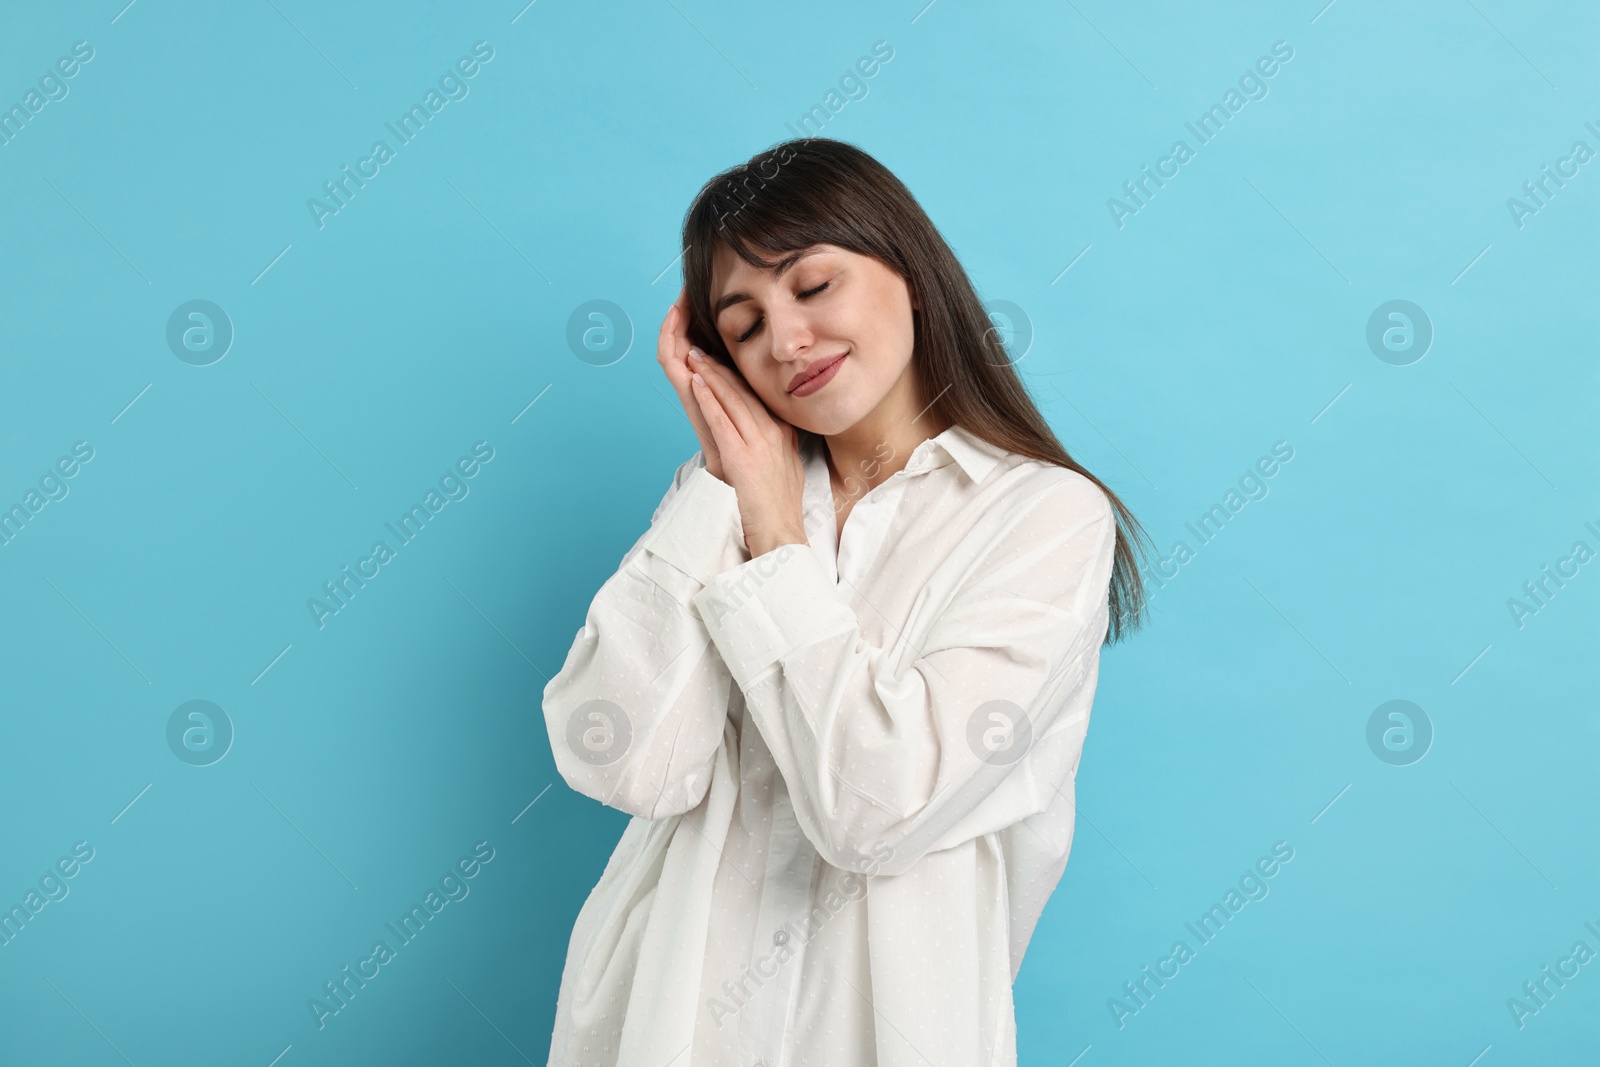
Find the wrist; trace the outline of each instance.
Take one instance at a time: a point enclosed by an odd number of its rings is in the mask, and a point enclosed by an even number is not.
[[[809,544],[808,540],[802,531],[787,530],[768,532],[762,532],[747,538],[747,545],[753,558],[764,555],[786,544]]]

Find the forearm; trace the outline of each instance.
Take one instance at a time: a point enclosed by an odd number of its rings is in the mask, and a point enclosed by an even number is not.
[[[731,680],[692,599],[712,577],[747,561],[732,490],[698,467],[681,476],[657,510],[652,525],[594,597],[561,670],[545,686],[542,703],[557,768],[573,789],[633,815],[656,818],[690,809],[703,797],[715,753],[722,740]]]

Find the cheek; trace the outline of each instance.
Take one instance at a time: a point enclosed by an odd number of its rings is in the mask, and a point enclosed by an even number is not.
[[[885,303],[863,316],[853,317],[847,326],[850,336],[857,338],[871,349],[874,360],[880,364],[908,360],[914,337],[913,323],[908,310],[903,314],[897,312],[886,314],[878,308],[895,306],[886,299]]]
[[[741,381],[770,409],[787,395],[785,388],[788,379],[782,377],[782,371],[767,369],[764,374],[758,370],[754,376],[735,364],[733,368]]]
[[[890,324],[880,324],[870,337],[868,350],[862,368],[866,376],[885,385],[891,384],[904,374],[911,364],[914,339],[912,332]]]

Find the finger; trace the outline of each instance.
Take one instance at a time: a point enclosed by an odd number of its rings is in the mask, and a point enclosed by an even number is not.
[[[691,371],[684,354],[687,349],[687,338],[683,325],[685,317],[685,296],[681,291],[679,299],[668,309],[658,335],[658,361],[675,392],[707,459],[714,463],[717,451],[699,403],[691,387]]]
[[[767,409],[737,369],[701,353],[702,359],[697,361],[692,358],[692,352],[698,352],[699,348],[691,348],[690,370],[699,370],[713,383],[724,387],[719,395],[732,412],[729,402],[736,399],[743,402],[743,406],[753,414]]]
[[[687,313],[682,292],[680,298],[667,311],[658,334],[658,360],[686,406],[691,395],[689,384],[689,375],[693,368],[688,365]]]
[[[671,354],[669,358],[675,363],[683,384],[685,396],[689,394],[689,376],[696,368],[694,361],[689,357],[693,346],[688,334],[689,320],[686,306],[675,305],[678,309],[672,325],[670,350]]]
[[[675,313],[673,324],[674,352],[679,359],[686,357],[689,346],[688,330],[690,323],[690,314],[687,297],[685,288],[680,293],[673,306]]]
[[[714,397],[708,390],[694,384],[692,371],[686,375],[686,387],[690,393],[686,407],[692,412],[692,419],[704,441],[715,442],[715,438],[711,430],[711,423],[707,413],[707,408],[718,407]]]
[[[713,369],[713,375],[730,389],[749,414],[749,425],[768,432],[779,430],[790,425],[777,416],[755,392],[737,370],[717,361],[707,360]],[[724,403],[733,414],[732,403]],[[691,367],[701,365],[691,361]]]
[[[716,443],[719,455],[728,445],[743,442],[738,430],[729,418],[706,378],[702,375],[696,373],[691,379],[691,385],[695,395],[699,402],[702,414]]]
[[[708,367],[717,374],[720,380],[729,384],[733,391],[748,402],[756,401],[755,394],[736,366],[711,357],[696,346],[691,346],[691,356],[689,363],[691,370],[699,369],[703,371]],[[694,352],[699,352],[702,358],[698,362],[692,358]]]
[[[670,359],[682,360],[687,355],[689,313],[686,290],[683,289],[665,314],[658,338],[658,362]]]
[[[714,453],[716,450],[708,419],[705,414],[705,405],[692,380],[692,372],[685,368],[684,373],[685,392],[684,407],[698,438],[706,447],[706,451]]]
[[[674,320],[679,310],[674,305],[664,318],[658,337],[658,363],[686,408],[690,406],[689,369],[684,358],[679,353]]]
[[[725,368],[706,358],[697,364],[705,382],[722,408],[745,441],[753,441],[763,428],[758,416],[753,410],[740,389],[730,380],[734,375]],[[763,406],[760,411],[765,414]]]
[[[686,396],[683,401],[684,410],[709,465],[714,467],[719,458],[720,450],[717,444],[716,437],[705,414],[705,407],[687,371],[685,371],[685,387]]]
[[[677,324],[676,320],[681,314],[681,309],[675,304],[668,309],[663,319],[658,333],[657,352],[658,362],[665,366],[675,353],[674,332]]]

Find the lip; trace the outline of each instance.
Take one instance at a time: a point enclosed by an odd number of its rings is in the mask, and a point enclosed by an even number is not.
[[[836,356],[825,358],[816,362],[796,376],[789,386],[790,395],[805,396],[823,387],[837,372],[839,366],[848,353],[842,353]]]

